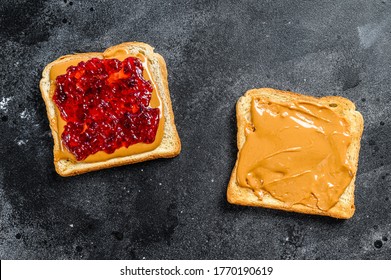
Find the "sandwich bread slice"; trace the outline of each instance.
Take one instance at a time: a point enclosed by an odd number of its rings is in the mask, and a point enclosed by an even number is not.
[[[238,101],[236,106],[238,158],[232,172],[227,191],[227,200],[233,204],[262,207],[302,213],[328,216],[343,219],[347,219],[353,216],[355,209],[354,201],[355,181],[358,163],[361,137],[363,130],[363,117],[355,108],[354,104],[346,98],[331,96],[318,98],[300,94],[268,88],[248,90]]]
[[[40,86],[41,93],[46,106],[47,113],[54,142],[54,163],[57,173],[63,176],[71,176],[95,170],[160,158],[169,158],[178,155],[181,149],[181,144],[176,128],[167,79],[167,71],[166,64],[162,56],[154,51],[150,45],[138,42],[127,42],[109,48],[101,53],[84,53],[65,55],[48,64],[43,71]]]

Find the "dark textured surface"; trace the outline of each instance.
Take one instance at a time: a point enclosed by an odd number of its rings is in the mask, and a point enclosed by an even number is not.
[[[391,155],[389,151],[391,135],[391,47],[391,1],[213,1],[99,1],[53,1],[2,0],[0,4],[0,77],[0,127],[1,131],[0,154],[0,259],[36,258],[41,259],[232,259],[389,259],[391,254]],[[247,90],[256,87],[272,87],[317,95],[341,95],[354,101],[366,120],[356,184],[356,215],[348,221],[255,208],[231,206],[226,202],[225,191],[236,156],[236,137],[235,102]],[[62,178],[55,173],[52,158],[52,142],[44,105],[38,87],[41,72],[46,64],[62,55],[74,52],[101,51],[108,47],[125,41],[143,41],[152,45],[166,58],[173,106],[183,148],[178,158],[153,161],[95,172],[71,178]]]

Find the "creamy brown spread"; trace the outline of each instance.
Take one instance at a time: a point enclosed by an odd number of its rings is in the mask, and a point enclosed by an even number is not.
[[[327,106],[313,102],[304,101],[278,102],[272,102],[267,99],[253,98],[251,106],[251,116],[252,124],[246,127],[246,140],[239,154],[237,173],[237,181],[241,187],[250,188],[261,200],[266,193],[290,206],[300,204],[326,211],[333,207],[337,202],[354,176],[347,157],[347,151],[351,141],[349,125],[345,118],[339,115]]]
[[[104,52],[106,53],[90,53],[89,58],[84,58],[81,56],[77,56],[73,59],[58,63],[51,68],[50,75],[51,86],[50,91],[50,98],[53,97],[56,86],[55,81],[57,76],[65,74],[68,67],[72,66],[76,66],[79,62],[87,60],[93,57],[108,59],[115,58],[121,61],[131,56],[140,59],[144,68],[143,75],[145,79],[150,81],[153,87],[152,95],[149,106],[153,108],[160,108],[160,119],[158,128],[154,142],[150,144],[142,143],[131,145],[128,148],[124,147],[115,150],[114,153],[109,154],[103,151],[100,151],[87,157],[86,159],[78,162],[94,162],[103,161],[114,158],[137,154],[153,150],[159,146],[163,137],[164,123],[165,122],[161,98],[155,83],[149,70],[150,68],[148,59],[141,53],[131,54],[125,49],[114,49]],[[61,136],[64,130],[66,123],[61,117],[58,109],[56,106],[56,115],[58,127],[58,134],[60,146],[60,150],[54,154],[55,160],[66,159],[76,162],[76,157],[71,153],[62,145]]]

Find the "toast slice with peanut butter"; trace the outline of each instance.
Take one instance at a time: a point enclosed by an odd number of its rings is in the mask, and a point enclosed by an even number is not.
[[[181,143],[176,128],[168,85],[166,64],[162,56],[154,51],[150,45],[138,42],[129,42],[111,47],[100,53],[82,53],[63,56],[48,64],[43,71],[40,86],[41,93],[46,105],[47,114],[54,142],[54,163],[57,173],[63,176],[71,176],[91,171],[160,158],[169,158],[178,155],[181,149]]]
[[[237,124],[238,129],[237,134],[238,157],[229,182],[227,192],[227,198],[230,203],[248,206],[255,206],[309,214],[321,215],[344,219],[352,217],[355,211],[354,198],[355,181],[358,163],[361,136],[363,131],[363,119],[361,114],[355,110],[355,105],[346,98],[330,96],[319,98],[267,88],[249,90],[238,100],[236,108]]]

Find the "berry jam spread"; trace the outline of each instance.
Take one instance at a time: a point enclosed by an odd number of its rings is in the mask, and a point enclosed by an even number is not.
[[[153,88],[150,82],[143,78],[143,66],[140,60],[134,57],[128,57],[121,62],[117,59],[105,59],[93,58],[85,62],[79,62],[77,66],[70,66],[64,75],[56,77],[56,87],[53,99],[59,110],[62,118],[67,122],[61,137],[63,145],[80,161],[99,151],[103,151],[109,154],[113,153],[116,149],[129,146],[138,143],[145,143],[149,144],[154,142],[159,123],[160,109],[149,107]]]

